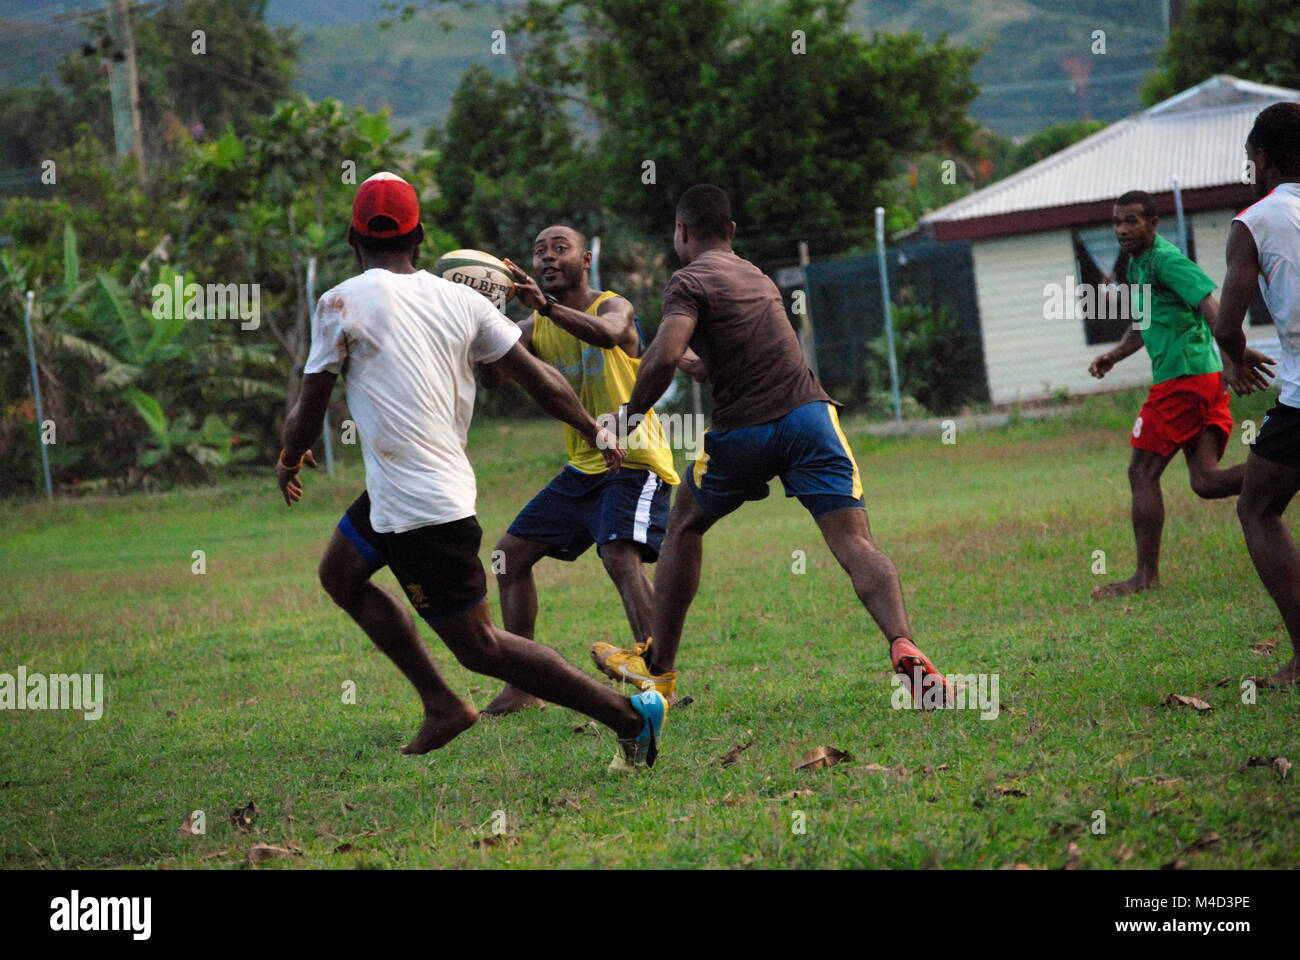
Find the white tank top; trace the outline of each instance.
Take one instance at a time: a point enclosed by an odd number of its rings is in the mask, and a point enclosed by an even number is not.
[[[1257,248],[1260,267],[1259,283],[1262,294],[1275,322],[1281,346],[1277,377],[1281,387],[1280,403],[1300,409],[1300,183],[1281,183],[1269,194],[1235,218],[1243,223],[1253,236]]]

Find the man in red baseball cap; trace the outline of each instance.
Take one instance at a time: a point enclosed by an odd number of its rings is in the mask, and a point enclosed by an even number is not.
[[[464,448],[475,396],[474,363],[519,383],[547,413],[570,425],[617,470],[626,454],[614,435],[596,424],[562,374],[530,353],[520,342],[520,329],[476,291],[415,268],[422,236],[416,191],[394,173],[378,173],[359,186],[348,233],[362,272],[322,294],[313,317],[311,349],[297,402],[286,421],[277,477],[287,505],[302,498],[301,466],[316,466],[309,447],[319,434],[335,379],[346,373],[349,409],[358,429],[366,472],[366,489],[340,521],[319,568],[322,585],[414,685],[424,707],[424,722],[403,753],[420,754],[439,748],[475,723],[479,713],[445,685],[405,606],[370,581],[376,570],[389,565],[413,606],[466,667],[507,682],[535,696],[580,711],[612,728],[620,742],[615,769],[651,766],[655,760],[667,702],[653,690],[626,699],[565,661],[556,651],[494,626],[486,599],[486,578],[479,555],[482,531],[476,519],[476,480]]]
[[[386,238],[402,236],[415,230],[420,224],[418,197],[413,187],[401,177],[388,172],[378,172],[360,184],[353,205],[352,227],[359,235],[370,238]]]

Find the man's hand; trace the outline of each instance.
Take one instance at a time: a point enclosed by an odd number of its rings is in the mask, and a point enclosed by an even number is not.
[[[1270,378],[1275,377],[1275,373],[1266,366],[1276,364],[1273,359],[1248,347],[1243,354],[1243,361],[1241,365],[1234,364],[1225,355],[1223,377],[1224,383],[1239,396],[1244,396],[1270,388]]]
[[[507,258],[503,262],[512,274],[516,284],[516,294],[522,303],[535,310],[543,306],[546,302],[546,298],[540,287],[534,279],[517,265]]]
[[[1094,378],[1101,379],[1114,367],[1116,361],[1111,353],[1107,352],[1099,355],[1094,359],[1089,368],[1089,372]]]
[[[303,489],[299,476],[301,465],[293,468],[288,467],[277,457],[276,470],[278,483],[286,504],[290,507],[301,498]],[[311,451],[308,450],[304,453],[302,463],[314,469],[318,466]]]
[[[597,419],[598,427],[595,437],[595,447],[600,450],[605,462],[606,469],[613,472],[618,472],[623,461],[626,457],[626,451],[619,443],[617,435],[611,427],[611,423],[617,423],[617,417],[613,414],[605,414]]]

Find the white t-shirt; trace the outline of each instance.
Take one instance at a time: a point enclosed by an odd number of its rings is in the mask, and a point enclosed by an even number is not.
[[[1281,387],[1280,403],[1300,409],[1300,183],[1283,183],[1237,217],[1252,234],[1257,248],[1260,267],[1259,286],[1276,325],[1281,346],[1277,377]]]
[[[471,363],[498,361],[520,338],[520,330],[478,292],[423,271],[405,275],[374,267],[322,294],[313,319],[311,352],[303,372],[341,372],[346,379],[348,404],[359,432],[371,505],[370,522],[377,532],[403,532],[423,526],[451,522],[476,514],[476,480],[464,448],[476,393]]]

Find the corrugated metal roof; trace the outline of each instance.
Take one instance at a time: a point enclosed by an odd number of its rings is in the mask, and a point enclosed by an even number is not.
[[[1259,111],[1278,100],[1300,101],[1300,91],[1252,83],[1228,76],[1218,76],[1132,117],[1122,120],[1002,181],[922,217],[921,224],[972,219],[1111,199],[1119,192],[1135,189],[1156,193],[1172,190],[1171,177],[1176,175],[1183,190],[1243,183],[1244,142]]]

